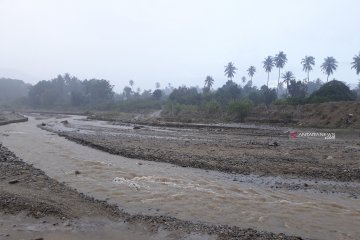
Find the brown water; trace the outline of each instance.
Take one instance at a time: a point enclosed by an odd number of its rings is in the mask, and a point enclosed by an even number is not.
[[[209,222],[207,223],[235,225],[246,228],[250,227],[265,231],[279,232],[311,238],[324,239],[360,239],[360,201],[343,195],[331,195],[312,192],[277,190],[267,188],[258,184],[252,184],[244,182],[233,181],[234,175],[196,169],[178,167],[170,164],[130,159],[113,155],[74,143],[49,132],[40,129],[35,126],[42,122],[59,122],[65,119],[54,119],[40,120],[30,117],[29,122],[4,126],[0,127],[0,141],[24,160],[45,171],[49,176],[66,183],[82,192],[100,199],[106,199],[131,213],[171,215],[181,219]],[[78,121],[76,116],[66,119],[71,123],[101,125],[106,127],[106,123]],[[74,170],[79,170],[81,174],[75,175]]]

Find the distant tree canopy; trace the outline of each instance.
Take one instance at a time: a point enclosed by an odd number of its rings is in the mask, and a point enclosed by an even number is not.
[[[25,84],[23,81],[19,80],[12,79],[6,78],[0,78],[0,105],[9,104],[13,103],[14,101],[27,96],[31,86],[30,84]]]
[[[352,101],[356,99],[355,95],[349,88],[346,84],[340,81],[334,80],[327,83],[320,87],[321,88],[310,95],[309,100],[311,102],[318,102],[337,101]]]
[[[70,76],[68,73],[64,75],[60,75],[56,78],[48,81],[43,80],[39,82],[30,89],[29,96],[29,102],[32,107],[55,107],[57,106],[66,107],[70,106],[75,107],[100,107],[111,103],[114,97],[113,86],[106,80],[100,79],[102,80],[95,79],[85,80],[81,81],[75,77]]]
[[[201,99],[201,95],[197,92],[197,89],[193,87],[191,88],[189,88],[184,86],[174,89],[173,92],[169,95],[169,99],[172,101],[182,104],[195,104],[199,103]]]

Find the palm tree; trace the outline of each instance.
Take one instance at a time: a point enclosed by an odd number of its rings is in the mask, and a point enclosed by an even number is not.
[[[249,75],[251,79],[250,79],[252,82],[252,79],[256,71],[256,68],[254,66],[250,66],[247,70],[248,74]]]
[[[268,88],[269,76],[270,72],[271,72],[274,65],[273,58],[270,56],[268,56],[263,62],[263,67],[268,74],[267,85]]]
[[[210,90],[214,83],[214,79],[210,76],[208,75],[205,80],[205,87],[206,87]]]
[[[241,79],[243,84],[244,83],[246,82],[246,77],[244,75]]]
[[[309,74],[311,70],[312,72],[313,67],[315,64],[315,58],[312,56],[305,56],[301,61],[301,63],[303,67],[303,71],[307,72],[307,82],[309,82]]]
[[[225,77],[226,75],[229,79],[230,80],[232,81],[232,79],[236,73],[237,68],[236,68],[232,62],[229,62],[227,66],[225,66]]]
[[[280,51],[276,56],[275,54],[274,60],[273,58],[276,67],[279,69],[278,82],[277,93],[278,91],[278,89],[280,82],[281,69],[284,67],[287,62],[287,58],[286,54],[282,51]]]
[[[352,65],[352,67],[351,68],[356,70],[356,73],[359,74],[360,72],[360,52],[359,55],[355,55],[353,59],[355,61],[351,63]]]
[[[131,87],[134,85],[134,81],[132,80],[131,81],[130,79],[129,84]]]
[[[324,59],[324,63],[321,66],[322,71],[327,74],[327,82],[328,80],[330,75],[332,75],[335,70],[336,72],[337,67],[338,67],[337,63],[338,63],[334,57],[328,57]]]
[[[284,72],[286,73],[282,75],[282,79],[285,80],[282,82],[285,82],[287,86],[287,90],[289,86],[289,85],[292,80],[295,80],[295,77],[293,73],[294,72],[288,71],[286,72]]]

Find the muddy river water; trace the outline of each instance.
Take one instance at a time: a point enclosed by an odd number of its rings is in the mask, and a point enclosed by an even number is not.
[[[360,200],[346,195],[320,193],[308,191],[290,191],[269,188],[260,184],[250,183],[253,176],[244,176],[190,168],[183,168],[171,164],[130,159],[110,154],[88,147],[77,144],[55,134],[38,128],[37,124],[44,122],[48,124],[59,123],[66,119],[39,119],[30,116],[28,122],[1,126],[0,131],[0,141],[7,147],[21,158],[46,172],[49,176],[67,184],[81,192],[99,199],[106,199],[111,203],[115,203],[129,213],[139,213],[153,215],[170,215],[180,219],[205,222],[215,224],[225,224],[239,226],[245,228],[249,227],[261,230],[300,236],[308,238],[321,239],[360,239]],[[81,121],[81,117],[67,117],[68,123],[100,125],[105,128],[112,127],[105,122],[91,121]],[[74,174],[75,170],[81,171],[79,175]],[[242,180],[234,182],[234,178]]]

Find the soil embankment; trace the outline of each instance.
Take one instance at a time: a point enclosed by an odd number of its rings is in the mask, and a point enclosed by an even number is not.
[[[264,106],[258,106],[252,109],[246,120],[250,122],[265,123],[272,123],[304,127],[329,128],[351,128],[360,129],[360,101],[354,102],[331,102],[315,104],[296,105],[272,105],[268,107]]]

